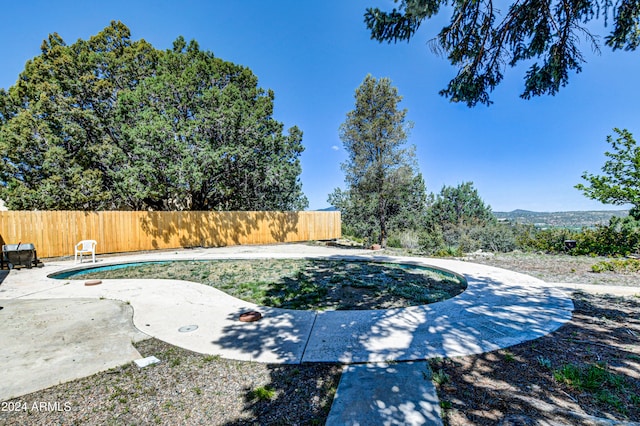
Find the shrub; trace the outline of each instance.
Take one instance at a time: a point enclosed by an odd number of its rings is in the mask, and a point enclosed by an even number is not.
[[[629,273],[640,272],[640,260],[636,259],[615,259],[610,261],[602,261],[595,264],[591,266],[592,272],[597,273],[606,272]]]
[[[429,231],[425,231],[419,235],[419,244],[422,249],[426,252],[430,254],[445,247],[446,246],[443,234],[440,228],[436,228],[435,230]]]
[[[446,384],[450,381],[450,377],[442,368],[432,374],[432,381],[436,384],[440,386]]]
[[[567,251],[565,244],[565,240],[577,240],[579,232],[563,228],[551,228],[549,229],[535,230],[529,233],[521,235],[517,240],[518,249],[540,251],[550,253],[558,253]]]
[[[420,240],[418,232],[414,230],[410,229],[392,233],[389,237],[387,241],[387,247],[410,249],[416,249],[420,247]]]
[[[596,273],[609,272],[613,272],[613,266],[610,262],[602,261],[604,262],[599,262],[591,266],[591,268],[592,272]]]
[[[400,233],[400,243],[402,248],[409,249],[415,249],[419,247],[419,236],[417,232],[413,230],[408,230]]]
[[[433,256],[440,257],[460,257],[464,256],[464,253],[460,248],[456,247],[449,246],[440,249],[433,252]]]
[[[523,232],[520,225],[505,224],[493,222],[480,224],[454,226],[450,225],[445,228],[437,227],[432,231],[421,235],[419,239],[420,247],[428,253],[441,255],[455,252],[455,256],[481,249],[486,251],[499,252],[506,252],[513,251],[517,246],[517,236]]]
[[[586,229],[575,239],[579,242],[576,248],[576,254],[594,254],[606,256],[622,256],[637,253],[640,246],[640,222],[629,216],[622,218],[615,217],[610,220],[609,225],[600,225],[593,229]]]
[[[402,246],[400,238],[400,236],[396,234],[391,234],[393,235],[390,235],[387,241],[387,246],[393,248],[401,248]]]
[[[552,364],[550,359],[543,357],[545,356],[539,355],[537,358],[538,363],[543,367],[549,369],[551,369]]]
[[[524,250],[532,250],[553,253],[561,253],[566,252],[577,255],[623,256],[638,252],[640,245],[640,222],[630,216],[625,218],[613,217],[607,225],[599,225],[594,228],[584,228],[580,231],[558,228],[539,230],[531,230],[517,236],[517,247]],[[565,240],[576,240],[576,247],[569,250],[565,247]]]
[[[485,226],[472,228],[470,231],[470,236],[479,242],[480,248],[487,251],[498,252],[508,252],[513,251],[516,247],[516,239],[513,225],[503,224],[496,223]]]
[[[478,250],[482,248],[482,244],[477,234],[476,230],[480,228],[472,227],[461,227],[456,230],[457,235],[455,239],[451,239],[450,244],[453,246],[458,246],[460,252],[465,253],[473,252]]]
[[[270,400],[274,398],[276,394],[275,390],[268,386],[260,386],[250,392],[250,398],[259,400],[264,401]]]

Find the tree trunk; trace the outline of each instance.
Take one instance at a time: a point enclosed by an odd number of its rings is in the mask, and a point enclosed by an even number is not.
[[[380,227],[379,245],[383,248],[385,248],[387,243],[387,229],[385,209],[385,201],[381,196],[378,203],[378,215]]]

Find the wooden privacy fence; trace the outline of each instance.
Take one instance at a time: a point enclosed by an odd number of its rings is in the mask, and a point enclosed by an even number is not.
[[[84,239],[98,240],[97,253],[110,253],[188,247],[212,247],[236,245],[264,244],[334,239],[341,237],[341,220],[339,212],[211,212],[193,211],[177,212],[103,211],[95,212],[73,211],[0,211],[0,244],[34,243],[39,257],[52,257],[72,255],[76,243]]]

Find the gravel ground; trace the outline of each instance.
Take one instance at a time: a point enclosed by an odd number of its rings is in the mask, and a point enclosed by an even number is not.
[[[632,286],[640,286],[640,275],[636,273],[627,274],[609,273],[595,273],[591,271],[591,266],[601,261],[611,260],[604,257],[576,256],[512,252],[514,253],[481,253],[468,255],[464,260],[503,268],[527,274],[547,282],[593,284]]]
[[[446,426],[484,425],[516,426],[533,425],[587,425],[600,426],[640,421],[640,274],[593,273],[590,266],[606,258],[525,253],[491,254],[470,255],[465,260],[504,268],[528,274],[546,281],[603,285],[634,286],[638,288],[638,295],[633,297],[620,297],[574,292],[573,297],[575,310],[571,321],[550,335],[503,350],[480,355],[434,361],[431,366],[434,371],[441,372],[445,382],[437,387]],[[605,378],[588,385],[556,377],[569,366],[574,366],[580,371],[590,371]]]
[[[299,425],[324,424],[341,374],[341,366],[329,364],[275,365],[235,361],[195,353],[169,345],[156,339],[149,339],[136,345],[143,357],[154,355],[162,362],[142,369],[133,363],[82,379],[60,385],[1,403],[0,425],[48,425],[53,424],[126,425]]]
[[[504,350],[476,356],[433,361],[433,370],[448,379],[438,388],[446,424],[450,426],[475,425],[587,425],[609,424],[596,419],[640,420],[640,298],[620,298],[575,294],[576,313],[570,323],[548,336]],[[328,364],[274,365],[234,361],[193,353],[151,338],[138,344],[138,349],[143,356],[155,355],[162,363],[141,369],[132,364],[0,403],[0,425],[82,424],[244,425],[303,425],[324,424],[341,374],[341,366]],[[617,285],[633,285],[639,282],[640,275],[593,274],[589,265],[603,259],[525,254],[517,254],[481,255],[469,260],[527,273],[550,282],[575,282]],[[600,363],[623,380],[621,405],[610,398],[599,398],[554,379],[553,371],[569,363],[580,365]]]
[[[442,379],[437,387],[446,426],[482,425],[521,426],[528,425],[578,425],[609,426],[622,422],[640,422],[640,299],[576,293],[574,297],[575,310],[572,320],[555,332],[536,340],[498,351],[472,356],[432,361],[432,368]]]

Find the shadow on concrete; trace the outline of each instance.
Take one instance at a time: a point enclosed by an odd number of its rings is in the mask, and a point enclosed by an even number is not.
[[[318,313],[301,359],[303,363],[338,362],[348,364],[395,361],[417,361],[441,357],[448,358],[488,352],[540,338],[557,329],[572,318],[573,302],[565,294],[537,280],[518,274],[520,279],[507,279],[514,273],[494,269],[486,274],[480,273],[465,276],[468,283],[468,289],[456,297],[439,303],[402,309],[350,311],[326,311]],[[264,350],[282,350],[272,345],[284,337],[297,341],[304,338],[304,333],[287,327],[263,329],[258,326],[252,329],[228,328],[217,344],[241,349],[257,356]],[[423,416],[429,411],[418,406],[412,393],[402,393],[385,406],[384,400],[370,395],[355,400],[361,407],[389,424],[410,424],[410,417]],[[294,356],[293,352],[285,351],[279,354],[284,357]],[[392,258],[376,257],[375,261],[392,261]],[[345,259],[342,255],[331,258]],[[474,389],[476,393],[483,389]]]
[[[297,364],[301,362],[305,346],[312,328],[316,315],[315,311],[282,310],[262,306],[259,310],[263,316],[259,321],[246,323],[238,320],[239,316],[247,310],[242,309],[234,311],[227,316],[231,324],[224,327],[221,333],[221,337],[211,343],[215,345],[241,353],[245,359],[247,354],[252,359],[266,359],[282,363]]]
[[[509,347],[508,352],[500,351],[480,354],[467,360],[449,359],[438,361],[434,367],[448,375],[450,382],[440,393],[440,399],[451,405],[451,410],[444,413],[456,413],[456,421],[472,424],[594,424],[608,424],[640,418],[640,407],[634,401],[640,393],[640,343],[638,339],[640,332],[640,301],[632,298],[614,298],[600,295],[574,294],[575,311],[572,320],[554,332],[538,339]],[[590,367],[599,366],[596,371],[609,378],[590,390],[571,385],[555,378],[553,374],[569,364],[585,371]],[[621,308],[611,308],[615,304]]]
[[[406,363],[351,365],[345,368],[331,411],[326,423],[327,426],[358,425],[359,424],[425,426],[442,425],[440,417],[440,407],[435,388],[431,381],[431,371],[427,362],[410,362]]]

